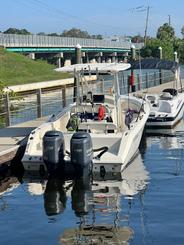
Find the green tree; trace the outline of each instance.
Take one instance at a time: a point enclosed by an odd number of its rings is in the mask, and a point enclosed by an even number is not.
[[[69,30],[64,30],[61,35],[61,36],[65,37],[69,37],[84,38],[90,38],[90,34],[86,31],[82,31],[82,30],[75,28],[73,28]]]
[[[131,38],[132,43],[144,43],[144,37],[143,37],[139,34],[137,35],[136,35],[132,37]]]
[[[57,33],[49,33],[48,36],[61,36]]]
[[[181,33],[184,39],[184,26],[182,26],[181,31]]]
[[[144,46],[141,50],[141,56],[145,58],[147,57],[151,57],[158,58],[159,56],[159,52],[158,47],[162,46],[162,42],[159,39],[155,38],[150,38],[152,39],[148,39],[147,42],[146,46]]]
[[[44,32],[41,32],[37,33],[37,35],[43,36],[48,35]]]
[[[10,28],[8,29],[5,31],[4,30],[4,34],[20,34],[27,35],[32,34],[30,32],[25,29]]]
[[[179,46],[177,52],[178,50],[178,55],[180,63],[184,64],[184,42],[183,41],[179,43]]]
[[[164,24],[158,28],[157,34],[157,38],[161,40],[170,40],[170,41],[175,39],[175,33],[174,28],[167,23]]]
[[[91,35],[92,40],[93,39],[97,39],[102,40],[103,38],[104,37],[100,34],[96,34],[98,35]]]

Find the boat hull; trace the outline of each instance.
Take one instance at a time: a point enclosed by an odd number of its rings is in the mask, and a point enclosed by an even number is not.
[[[179,98],[174,99],[174,102],[171,101],[170,107],[171,107],[171,112],[169,113],[162,111],[161,112],[152,110],[146,124],[146,128],[149,129],[158,128],[171,129],[176,126],[175,125],[179,123],[183,117],[184,109],[184,95],[182,94],[181,94],[177,97]],[[172,109],[172,107],[175,105],[174,109]],[[152,113],[155,113],[155,115],[152,115]]]

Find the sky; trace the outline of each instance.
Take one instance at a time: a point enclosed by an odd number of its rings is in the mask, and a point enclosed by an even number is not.
[[[62,33],[64,29],[65,31],[74,27],[87,31],[91,34],[102,34],[103,36],[122,35],[135,35],[140,34],[144,36],[146,21],[146,12],[147,6],[150,6],[147,35],[152,37],[156,36],[156,33],[159,26],[169,21],[169,16],[170,14],[171,24],[174,28],[177,36],[181,38],[181,29],[184,24],[184,0],[126,0],[0,0],[0,31],[4,31],[10,27],[14,27],[20,29],[24,28],[33,33],[43,32],[48,33]]]

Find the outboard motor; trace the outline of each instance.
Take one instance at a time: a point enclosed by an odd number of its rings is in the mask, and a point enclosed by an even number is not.
[[[71,161],[74,166],[80,170],[83,170],[83,168],[87,167],[91,164],[93,156],[93,153],[92,142],[90,134],[86,132],[77,132],[75,133],[74,133],[71,139],[70,145],[71,155]]]
[[[43,138],[43,159],[47,167],[48,172],[51,173],[64,163],[64,152],[65,148],[64,143],[64,137],[61,131],[49,131],[47,132],[46,132]]]

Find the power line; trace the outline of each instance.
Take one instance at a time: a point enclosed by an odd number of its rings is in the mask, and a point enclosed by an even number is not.
[[[55,14],[54,13],[54,17],[55,15],[56,14],[58,17],[62,17],[62,19],[64,15],[65,16],[71,19],[77,20],[78,21],[82,23],[86,23],[97,26],[97,27],[101,29],[105,27],[111,28],[114,29],[121,29],[121,27],[105,25],[105,24],[93,22],[94,21],[90,21],[87,19],[83,18],[73,15],[66,13],[66,12],[59,9],[57,9],[53,7],[52,7],[45,3],[39,0],[32,0],[32,4],[34,1],[34,5],[35,4],[40,7],[40,6],[44,8],[49,12],[53,14],[53,11]]]

